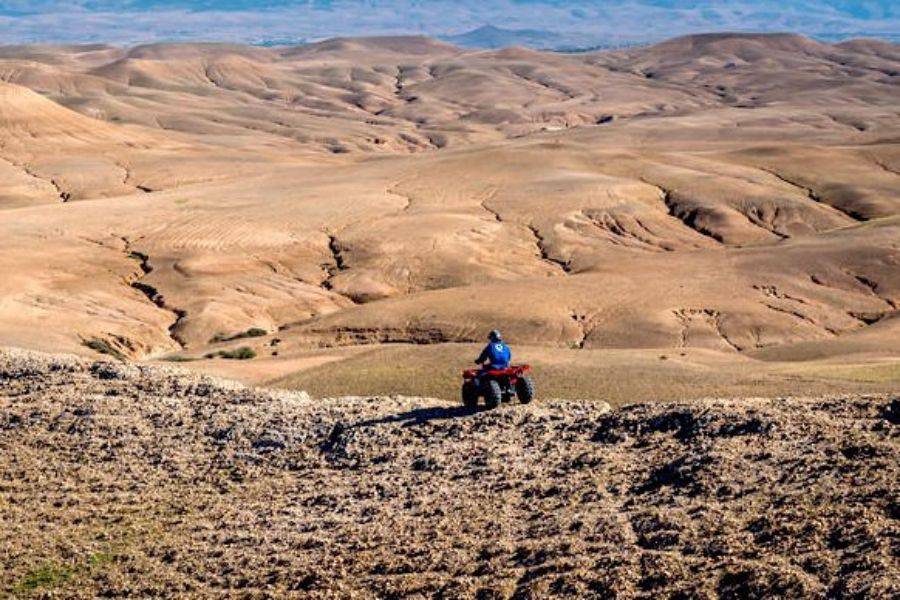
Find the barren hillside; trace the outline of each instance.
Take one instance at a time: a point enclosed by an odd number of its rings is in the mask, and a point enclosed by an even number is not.
[[[701,401],[635,405],[611,411],[606,404],[567,399],[470,415],[443,401],[407,397],[312,400],[304,394],[256,390],[174,370],[2,351],[0,361],[0,593],[68,598],[105,596],[390,597],[519,598],[572,597],[810,598],[831,597],[887,598],[899,595],[897,464],[900,399],[886,395]]]
[[[765,366],[826,358],[866,369],[888,363],[897,384],[900,283],[900,117],[897,47],[865,40],[830,46],[797,36],[717,34],[676,39],[657,46],[618,52],[563,54],[526,50],[469,51],[424,38],[338,39],[299,47],[270,49],[214,44],[1,48],[0,62],[0,343],[49,351],[100,352],[136,359],[196,359],[194,366],[264,382],[318,365],[323,348],[340,364],[362,346],[475,344],[496,326],[513,342],[559,358],[570,350],[647,351],[646,361],[668,352],[718,352],[736,365],[749,358]],[[253,368],[203,357],[247,346],[257,354]]]

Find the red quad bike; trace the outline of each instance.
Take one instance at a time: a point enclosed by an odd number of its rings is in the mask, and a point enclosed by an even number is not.
[[[468,409],[473,410],[477,409],[479,397],[484,397],[486,408],[491,409],[496,407],[503,401],[510,401],[515,395],[523,405],[530,403],[534,397],[534,385],[529,375],[532,368],[528,365],[518,365],[502,369],[481,372],[477,369],[466,370],[463,374],[462,399],[464,406]]]

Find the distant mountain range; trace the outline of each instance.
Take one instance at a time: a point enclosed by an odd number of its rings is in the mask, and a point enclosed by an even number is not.
[[[504,29],[490,25],[486,25],[461,34],[440,36],[440,39],[461,47],[493,49],[512,46],[524,46],[536,48],[552,48],[562,44],[562,37],[556,32],[532,29]]]
[[[117,44],[168,41],[219,41],[266,44],[343,37],[399,35],[439,36],[463,47],[493,48],[511,45],[557,49],[600,48],[657,42],[680,35],[713,31],[794,32],[826,41],[853,37],[874,37],[896,41],[900,38],[900,5],[894,0],[545,0],[309,0],[0,0],[0,44],[101,42]]]
[[[620,47],[634,44],[622,43],[604,43],[598,40],[596,36],[569,33],[565,34],[553,31],[534,29],[506,29],[490,25],[485,25],[461,34],[437,36],[442,40],[460,47],[480,49],[497,49],[506,47],[517,46],[548,50],[567,50],[571,51]]]
[[[574,52],[592,50],[621,48],[649,43],[653,40],[618,38],[606,38],[596,35],[535,29],[507,29],[491,25],[485,25],[462,33],[438,36],[439,39],[460,47],[476,49],[496,49],[515,46],[520,46],[536,49]],[[841,32],[824,32],[810,35],[810,37],[828,42],[840,41],[845,39],[869,37],[866,32],[843,31]],[[885,33],[880,38],[896,43],[900,41],[900,34]]]

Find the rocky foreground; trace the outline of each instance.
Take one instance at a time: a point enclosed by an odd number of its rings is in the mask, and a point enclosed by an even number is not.
[[[0,353],[0,594],[70,597],[133,596],[541,598],[551,596],[604,597],[897,597],[900,592],[900,435],[900,399],[884,395],[799,399],[703,400],[689,403],[633,405],[613,412],[600,403],[553,400],[470,415],[438,401],[416,398],[355,398],[316,401],[303,394],[262,391],[178,371],[7,351]]]

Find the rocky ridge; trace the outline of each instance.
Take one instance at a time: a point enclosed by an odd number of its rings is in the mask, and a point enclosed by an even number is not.
[[[647,598],[890,597],[900,593],[900,533],[898,500],[900,398],[888,396],[756,399],[709,399],[673,404],[639,404],[616,410],[597,402],[550,400],[473,414],[439,401],[405,397],[314,399],[303,393],[259,390],[177,370],[8,351],[0,356],[0,593],[46,597],[140,596],[533,598],[554,596]]]

